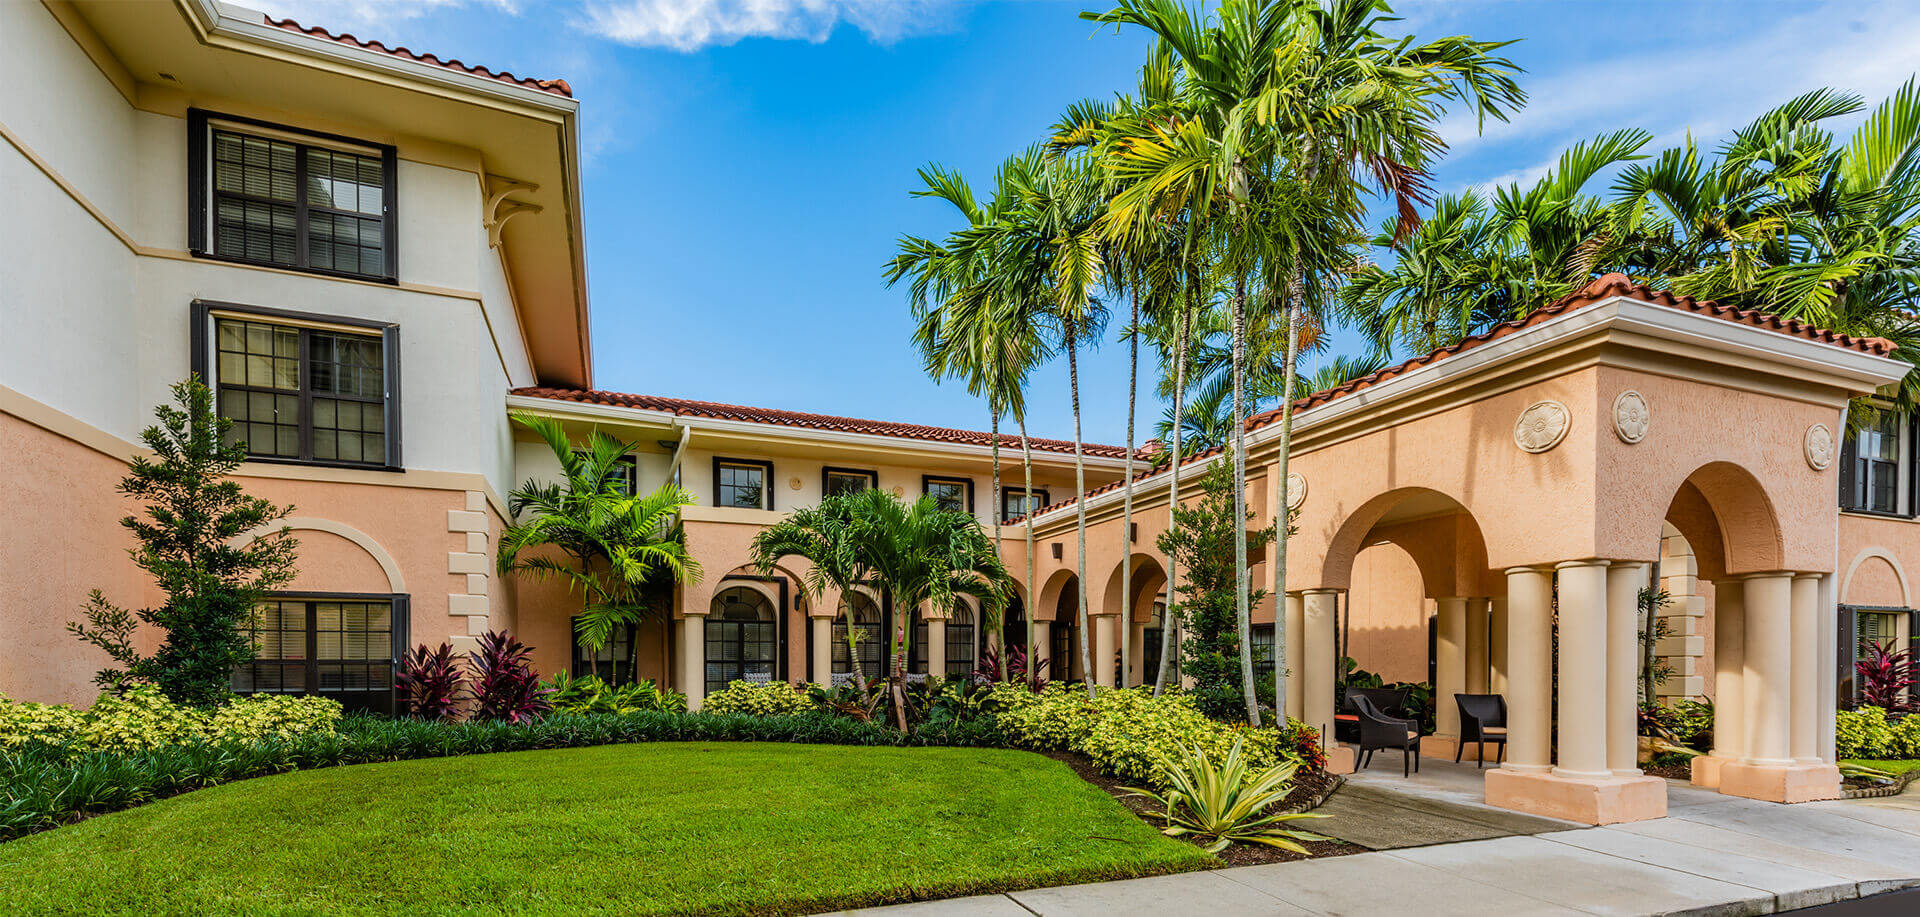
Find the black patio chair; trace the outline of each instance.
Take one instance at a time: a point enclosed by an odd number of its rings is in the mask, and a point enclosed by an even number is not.
[[[1335,741],[1358,744],[1360,730],[1358,713],[1353,701],[1358,697],[1366,697],[1381,712],[1390,716],[1403,716],[1410,692],[1407,688],[1377,687],[1345,687],[1342,714],[1335,717]]]
[[[1409,776],[1411,772],[1418,772],[1420,732],[1417,721],[1386,716],[1371,700],[1364,696],[1355,696],[1352,701],[1359,718],[1359,749],[1361,756],[1358,767],[1369,767],[1373,751],[1381,749],[1397,749],[1403,751],[1403,777]]]
[[[1506,709],[1503,696],[1495,694],[1455,694],[1460,718],[1460,733],[1456,747],[1456,763],[1458,763],[1465,744],[1472,742],[1476,744],[1476,769],[1483,766],[1483,748],[1486,743],[1498,744],[1499,748],[1496,764],[1503,763],[1507,739]]]

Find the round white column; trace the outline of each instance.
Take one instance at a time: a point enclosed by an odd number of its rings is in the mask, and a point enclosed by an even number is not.
[[[1745,663],[1748,674],[1745,696],[1748,707],[1747,731],[1748,751],[1743,763],[1761,766],[1789,766],[1794,763],[1791,754],[1791,667],[1792,611],[1790,575],[1781,572],[1752,575],[1745,580],[1746,633]]]
[[[1336,679],[1336,621],[1338,593],[1326,589],[1304,592],[1304,641],[1302,668],[1303,721],[1321,731],[1326,742],[1331,745],[1335,710],[1334,706]]]
[[[1747,678],[1745,660],[1746,635],[1745,584],[1743,580],[1730,578],[1714,582],[1714,599],[1712,625],[1714,629],[1715,683],[1714,709],[1715,713],[1713,756],[1730,760],[1740,760],[1748,755],[1746,727],[1749,719],[1746,692]]]
[[[1509,740],[1506,769],[1521,772],[1546,772],[1551,766],[1552,703],[1553,689],[1552,666],[1552,574],[1543,568],[1519,567],[1507,570],[1508,688],[1507,699]]]
[[[1558,748],[1556,776],[1584,779],[1599,779],[1611,776],[1607,763],[1606,685],[1607,605],[1607,561],[1584,560],[1556,565],[1559,587]]]
[[[1436,600],[1437,616],[1435,651],[1435,689],[1436,737],[1458,737],[1460,730],[1458,707],[1454,695],[1465,692],[1467,625],[1467,599],[1463,597],[1445,597]]]
[[[706,614],[689,614],[680,619],[680,638],[678,642],[680,690],[688,697],[688,710],[698,711],[704,698],[705,686],[705,656],[704,641]]]
[[[1287,716],[1304,720],[1303,664],[1304,656],[1304,598],[1300,592],[1287,593],[1284,605],[1284,623],[1286,638],[1283,662],[1289,675],[1286,681],[1287,696],[1285,700]]]
[[[1817,574],[1799,574],[1792,578],[1790,595],[1792,644],[1790,654],[1791,684],[1790,725],[1790,750],[1796,764],[1823,764],[1819,750],[1820,687],[1819,682],[1821,637],[1820,596],[1821,576]]]
[[[827,685],[830,681],[831,670],[832,628],[833,618],[824,616],[815,616],[810,618],[811,643],[810,650],[811,667],[810,678],[815,684]]]
[[[1606,683],[1607,767],[1615,776],[1639,776],[1637,723],[1640,646],[1638,635],[1640,590],[1645,586],[1649,564],[1633,562],[1613,564],[1607,571]]]
[[[1102,687],[1113,687],[1118,648],[1117,639],[1117,617],[1113,615],[1091,615],[1089,621],[1093,638],[1092,647],[1093,659],[1088,662],[1092,665],[1095,684]]]

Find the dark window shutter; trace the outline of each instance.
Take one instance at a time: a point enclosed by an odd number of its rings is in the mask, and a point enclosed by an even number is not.
[[[208,129],[206,112],[198,109],[188,109],[188,164],[187,213],[190,221],[188,229],[188,248],[193,255],[204,255],[208,248]]]
[[[1856,497],[1856,466],[1857,444],[1854,434],[1850,431],[1844,434],[1840,460],[1839,489],[1839,506],[1845,510],[1856,510],[1862,508]]]
[[[1837,648],[1837,674],[1839,681],[1837,695],[1839,706],[1850,709],[1855,704],[1855,669],[1854,662],[1858,641],[1856,615],[1851,607],[1839,606],[1837,616],[1838,633]]]

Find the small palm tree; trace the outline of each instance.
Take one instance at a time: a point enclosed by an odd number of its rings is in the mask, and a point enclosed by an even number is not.
[[[752,540],[751,561],[762,575],[769,575],[781,561],[797,557],[809,562],[798,588],[812,601],[821,600],[830,590],[844,597],[857,586],[871,582],[872,574],[866,557],[859,552],[857,534],[861,521],[862,493],[876,493],[872,490],[828,495],[818,505],[795,510],[780,521],[761,530]],[[858,653],[859,630],[851,622],[852,605],[843,600],[838,610],[844,619],[850,669],[856,684],[864,690],[867,682]]]
[[[583,450],[576,450],[560,423],[552,418],[516,415],[514,419],[544,440],[561,466],[561,481],[546,482],[530,479],[510,494],[509,509],[514,519],[501,533],[497,562],[501,575],[520,571],[538,580],[559,579],[584,599],[578,626],[578,641],[591,657],[604,648],[615,630],[664,611],[651,591],[669,583],[692,584],[702,577],[700,565],[689,555],[678,519],[680,509],[695,502],[691,493],[671,482],[644,496],[627,493],[621,460],[634,447],[596,429]],[[628,660],[637,675],[637,654]]]

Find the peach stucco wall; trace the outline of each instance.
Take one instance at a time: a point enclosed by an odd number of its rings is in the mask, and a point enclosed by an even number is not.
[[[1920,521],[1845,514],[1840,517],[1839,602],[1850,605],[1893,607],[1912,607],[1920,598],[1914,594],[1913,572],[1920,569]]]
[[[126,465],[115,457],[0,411],[0,453],[9,456],[16,488],[0,504],[0,531],[32,535],[7,539],[8,549],[0,555],[0,634],[5,634],[8,652],[0,655],[0,693],[26,700],[85,702],[92,698],[91,676],[106,660],[64,633],[65,622],[78,618],[88,589],[99,588],[116,604],[137,608],[160,600],[158,591],[124,553],[133,543],[116,521],[137,508],[114,493]],[[448,595],[469,592],[468,576],[449,572],[449,554],[466,551],[466,534],[449,531],[449,511],[465,510],[468,494],[462,490],[258,477],[243,468],[236,477],[248,493],[294,508],[289,518],[300,546],[297,577],[287,590],[364,593],[404,592],[411,598],[410,640],[433,644],[468,631],[467,618],[450,616]],[[512,622],[511,598],[495,597],[489,621]],[[489,510],[489,557],[499,518]],[[158,635],[143,633],[150,647]]]
[[[1361,668],[1378,673],[1388,682],[1424,682],[1427,678],[1427,620],[1432,611],[1418,565],[1406,550],[1390,542],[1380,542],[1364,548],[1355,558],[1350,591],[1347,598],[1348,652]]]

